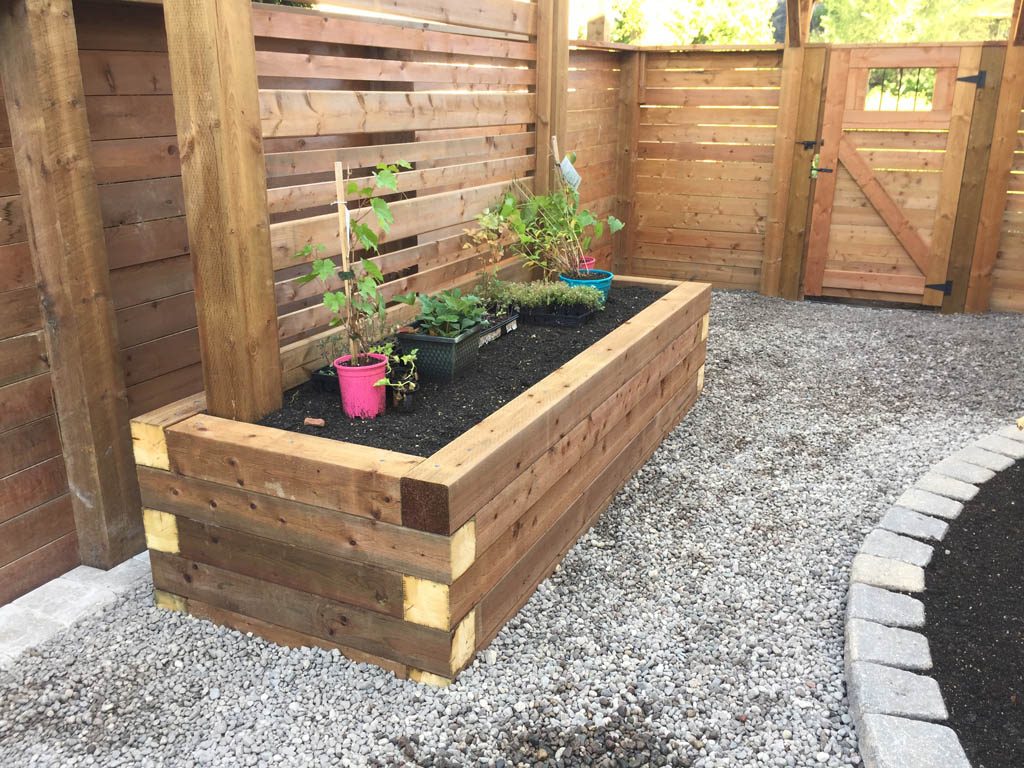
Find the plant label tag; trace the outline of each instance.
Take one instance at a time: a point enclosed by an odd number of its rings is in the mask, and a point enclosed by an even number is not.
[[[516,331],[518,327],[516,320],[512,320],[506,327],[506,332],[509,333]]]
[[[575,168],[568,156],[561,161],[560,168],[561,172],[565,180],[573,189],[578,191],[582,182],[582,177]]]
[[[351,236],[351,211],[342,203],[342,207],[344,211],[345,233],[344,231],[343,236],[346,240],[350,240]]]

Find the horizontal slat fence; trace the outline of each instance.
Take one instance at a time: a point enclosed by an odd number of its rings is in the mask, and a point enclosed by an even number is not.
[[[570,53],[568,108],[568,134],[561,141],[562,151],[574,151],[577,156],[577,167],[583,179],[580,191],[582,206],[602,218],[615,213],[620,188],[618,174],[620,120],[631,120],[631,111],[620,110],[621,56],[618,52],[589,49],[572,49]],[[600,239],[594,241],[591,255],[596,258],[600,268],[612,267],[612,237],[607,233]]]
[[[106,3],[75,2],[79,50],[110,269],[111,282],[131,416],[141,414],[202,390],[202,377],[189,247],[163,13],[159,6],[119,6]]]
[[[2,87],[0,82],[0,606],[79,564],[78,544],[57,419],[55,413],[40,305],[31,261]]]
[[[327,331],[330,315],[321,305],[323,285],[298,283],[305,261],[295,257],[307,244],[326,246],[317,257],[337,257],[341,254],[334,171],[335,163],[343,161],[355,179],[367,179],[377,163],[410,162],[414,169],[399,174],[399,195],[388,197],[396,220],[375,261],[387,277],[386,296],[413,290],[430,292],[468,281],[487,264],[487,255],[478,249],[464,249],[464,231],[483,210],[497,202],[515,178],[529,183],[536,167],[536,9],[533,4],[507,1],[487,4],[487,13],[450,16],[453,23],[463,16],[473,19],[473,27],[438,24],[429,2],[402,11],[418,19],[372,18],[261,5],[253,6],[267,179],[280,340],[288,384],[302,377],[288,372],[318,359],[315,341]],[[357,220],[365,213],[367,201],[354,197],[347,202]],[[360,2],[346,4],[358,11]]]
[[[1012,170],[1008,185],[1008,198],[1004,215],[999,249],[992,277],[991,309],[995,311],[1024,312],[1024,113],[1022,113],[1018,142],[1014,153]]]
[[[708,281],[721,288],[758,289],[764,252],[766,223],[772,190],[772,168],[781,79],[781,50],[697,51],[646,54],[642,83],[637,155],[634,167],[634,248],[627,256],[628,271],[641,275]]]

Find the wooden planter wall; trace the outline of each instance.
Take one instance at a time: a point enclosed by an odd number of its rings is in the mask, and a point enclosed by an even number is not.
[[[411,456],[200,415],[201,402],[186,403],[136,420],[133,424],[158,604],[259,634],[282,644],[328,646],[420,681],[444,685],[485,648],[685,414],[702,390],[710,300],[710,286],[692,283],[671,287],[664,297],[496,413],[430,457]]]

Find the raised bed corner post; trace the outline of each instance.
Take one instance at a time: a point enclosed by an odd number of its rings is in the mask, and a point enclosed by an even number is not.
[[[801,298],[801,281],[811,198],[810,174],[819,136],[821,91],[824,77],[825,50],[807,48],[813,0],[787,0],[786,44],[783,55],[781,89],[772,179],[773,183],[761,276],[761,293],[768,296],[780,296],[793,300]]]
[[[45,335],[55,402],[82,563],[108,569],[144,549],[140,501],[130,439],[127,400],[110,288],[106,250],[90,140],[71,0],[12,0],[0,6],[0,73],[4,82],[16,167],[23,199],[30,250],[43,307]]]
[[[208,412],[217,417],[253,422],[282,406],[282,380],[266,187],[266,171],[263,147],[251,4],[248,0],[165,0],[164,9],[189,235],[195,281],[195,299]]]
[[[964,310],[971,313],[982,313],[989,310],[993,288],[992,275],[997,260],[1002,232],[1002,226],[1008,195],[1008,188],[1018,137],[1021,110],[1024,105],[1024,24],[1021,0],[1015,0],[999,95],[988,165]]]

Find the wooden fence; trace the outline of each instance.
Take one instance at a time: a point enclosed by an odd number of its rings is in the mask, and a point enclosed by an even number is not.
[[[339,252],[334,163],[340,160],[361,178],[378,162],[409,161],[394,208],[397,222],[375,260],[388,276],[387,293],[470,285],[488,257],[463,243],[462,230],[515,179],[547,188],[551,136],[577,155],[585,206],[627,221],[627,232],[593,245],[600,265],[639,275],[710,281],[716,286],[798,298],[806,294],[941,305],[945,311],[1024,311],[1024,50],[1019,44],[809,47],[798,35],[786,47],[646,49],[583,40],[568,46],[566,0],[501,0],[476,4],[407,0],[400,16],[365,15],[377,2],[350,0],[342,14],[227,2],[224,17],[199,0],[100,2],[61,0],[74,14],[43,16],[27,0],[14,0],[0,24],[0,76],[70,88],[67,99],[0,110],[0,604],[80,561],[109,566],[142,547],[126,419],[206,390],[211,412],[246,419],[272,409],[283,388],[299,383],[323,360],[322,342],[331,336],[317,287],[296,281],[304,265],[294,255],[308,244],[324,243],[331,257]],[[868,113],[863,102],[867,73],[882,65],[937,69],[936,103],[928,114]],[[65,169],[74,195],[47,189],[31,159],[49,147],[81,146]],[[213,155],[188,151],[212,136]],[[26,179],[36,195],[35,217],[28,213]],[[248,380],[262,381],[262,392],[245,392]],[[829,172],[810,179],[814,159]]]

